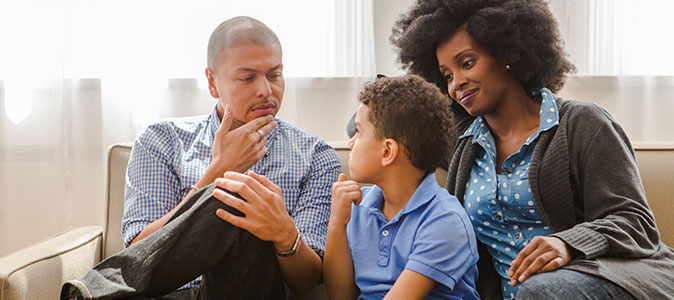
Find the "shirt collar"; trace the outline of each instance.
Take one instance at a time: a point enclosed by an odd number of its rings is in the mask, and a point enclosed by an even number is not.
[[[551,91],[546,88],[542,88],[529,91],[530,95],[535,99],[541,101],[541,105],[539,113],[539,127],[537,131],[533,134],[526,140],[525,145],[531,144],[541,133],[559,125],[559,115],[557,105],[555,100],[554,95]]]
[[[539,127],[536,133],[532,134],[527,140],[525,144],[529,144],[534,140],[543,132],[558,125],[559,123],[559,115],[554,95],[548,88],[543,88],[539,89],[532,89],[526,92],[535,100],[541,101],[541,109],[539,113]],[[477,116],[473,122],[459,138],[460,139],[473,136],[473,143],[476,143],[477,137],[481,136],[489,131],[486,125],[486,122],[482,116]]]
[[[435,178],[435,173],[428,173],[419,185],[405,206],[390,222],[395,222],[403,216],[415,210],[429,202],[434,198],[438,191],[439,187]],[[382,190],[378,186],[374,185],[368,193],[364,197],[360,205],[369,208],[370,213],[381,214],[381,209],[384,199]]]

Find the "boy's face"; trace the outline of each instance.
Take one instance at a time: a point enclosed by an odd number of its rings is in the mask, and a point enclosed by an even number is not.
[[[352,138],[348,141],[347,145],[351,149],[349,161],[348,161],[351,179],[363,183],[374,183],[373,180],[378,173],[382,166],[381,162],[383,147],[382,143],[384,139],[377,138],[375,131],[374,125],[369,121],[368,117],[370,110],[368,106],[360,104],[355,117],[356,132]]]

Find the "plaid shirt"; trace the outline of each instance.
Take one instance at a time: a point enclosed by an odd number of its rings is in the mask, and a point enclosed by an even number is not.
[[[122,234],[125,247],[150,223],[166,214],[177,205],[187,194],[191,186],[197,182],[208,166],[212,158],[211,150],[216,130],[221,125],[215,108],[211,114],[204,116],[164,120],[152,125],[142,132],[134,143],[127,171]],[[331,186],[337,179],[341,166],[336,152],[322,140],[306,133],[286,122],[276,119],[279,125],[268,134],[266,145],[268,149],[264,157],[249,169],[265,176],[281,188],[286,207],[295,224],[301,232],[304,242],[322,257],[325,246],[330,209]],[[197,287],[199,283],[198,278],[184,287]]]

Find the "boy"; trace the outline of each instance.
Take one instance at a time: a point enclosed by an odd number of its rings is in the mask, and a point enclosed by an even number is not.
[[[323,270],[327,290],[331,299],[456,299],[479,299],[475,288],[478,254],[472,226],[464,210],[456,198],[438,186],[433,172],[455,140],[448,99],[437,88],[414,74],[393,78],[382,78],[366,85],[358,98],[361,103],[355,116],[356,133],[349,141],[350,154],[349,165],[352,182],[342,173],[332,188],[332,202]],[[360,188],[358,183],[371,183],[375,186]]]

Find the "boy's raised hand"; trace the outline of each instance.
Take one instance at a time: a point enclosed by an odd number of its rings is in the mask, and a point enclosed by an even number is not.
[[[348,180],[345,174],[341,173],[337,182],[333,183],[332,188],[332,194],[331,209],[330,222],[332,225],[345,226],[348,224],[351,214],[351,203],[359,205],[362,199],[362,195],[360,187],[356,181]]]

